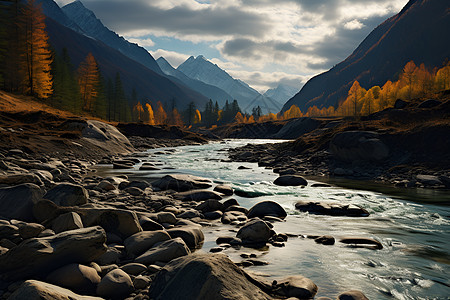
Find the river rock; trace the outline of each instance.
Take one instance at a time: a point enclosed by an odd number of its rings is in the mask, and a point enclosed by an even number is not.
[[[70,264],[56,270],[49,274],[46,278],[46,282],[69,289],[75,292],[83,294],[87,294],[91,295],[94,294],[98,283],[100,283],[101,279],[97,272],[94,268],[79,264]]]
[[[133,281],[133,284],[136,289],[144,289],[148,287],[151,283],[151,281],[150,277],[141,275],[139,275],[135,277]]]
[[[291,276],[277,282],[277,284],[272,287],[276,290],[276,294],[280,296],[284,296],[289,298],[292,297],[298,299],[312,299],[316,294],[319,288],[309,279],[300,275]]]
[[[65,231],[83,228],[83,224],[81,218],[77,213],[73,212],[67,212],[69,213],[62,214],[55,219],[52,223],[52,228],[55,233],[59,233]]]
[[[319,244],[328,245],[334,245],[335,243],[335,238],[333,236],[325,235],[323,236],[321,236],[314,239],[315,242]]]
[[[378,241],[374,239],[370,238],[362,237],[344,237],[340,239],[340,243],[350,244],[359,246],[372,249],[382,249],[383,245]]]
[[[273,299],[251,282],[248,276],[228,258],[224,255],[218,254],[194,254],[174,260],[165,266],[156,276],[149,290],[149,295],[151,299],[183,299],[187,300],[202,299],[213,299],[217,300],[234,299]]]
[[[24,240],[30,238],[38,237],[41,232],[45,230],[45,228],[43,225],[36,223],[22,223],[18,225],[19,229],[19,234]]]
[[[138,232],[142,231],[139,221],[135,212],[130,210],[106,208],[77,208],[75,211],[81,216],[83,224],[86,226],[93,226],[98,225],[102,227],[105,231],[113,233],[124,239]]]
[[[212,220],[221,219],[223,215],[222,211],[218,210],[216,211],[208,212],[204,213],[204,218],[208,220]]]
[[[0,280],[17,280],[37,275],[44,275],[58,268],[71,263],[89,263],[101,255],[106,251],[106,234],[101,227],[92,227],[82,229],[67,231],[61,233],[53,236],[41,238],[34,238],[26,240],[19,245],[11,249],[5,254],[0,257]]]
[[[13,300],[17,300],[30,299],[28,300],[40,299],[69,300],[67,299],[86,300],[104,300],[103,298],[90,296],[84,296],[76,294],[70,290],[54,285],[40,281],[34,280],[27,280],[7,299]]]
[[[135,259],[135,263],[140,263],[145,265],[149,265],[153,264],[157,262],[168,262],[174,259],[182,256],[189,255],[191,252],[184,241],[180,238],[173,238],[175,239],[168,240],[150,249]]]
[[[62,183],[57,185],[46,193],[43,197],[53,202],[59,206],[77,206],[82,205],[88,203],[89,196],[87,190],[83,187],[79,185],[68,183]]]
[[[184,201],[204,201],[210,199],[212,199],[221,200],[222,198],[220,194],[216,192],[208,190],[195,190],[191,191],[181,192],[174,195],[175,198]]]
[[[182,238],[188,247],[192,250],[201,248],[203,244],[204,239],[204,235],[201,229],[201,225],[196,225],[192,224],[194,225],[183,226],[172,228],[167,230],[167,231],[172,238],[178,238],[176,237]]]
[[[224,210],[224,204],[216,200],[210,199],[201,203],[195,207],[195,209],[204,213],[211,212],[219,210],[220,211]]]
[[[417,175],[416,177],[417,181],[421,183],[426,186],[442,185],[442,183],[438,176],[428,175]]]
[[[101,266],[113,265],[114,264],[119,264],[121,260],[124,255],[123,251],[122,253],[123,246],[113,246],[111,247],[107,247],[107,251],[95,260],[95,264],[96,263]]]
[[[140,189],[136,187],[129,187],[125,189],[126,192],[133,196],[139,196],[143,194],[144,193],[143,190]]]
[[[229,185],[217,185],[214,189],[214,191],[225,195],[228,196],[234,195],[233,194],[234,192],[232,187]]]
[[[155,221],[145,216],[141,216],[139,220],[139,222],[143,230],[146,231],[163,230],[164,228],[162,225]]]
[[[347,291],[339,295],[337,299],[340,300],[368,300],[368,299],[361,291],[355,290],[349,290],[351,291]]]
[[[171,189],[180,192],[196,189],[203,189],[208,188],[212,186],[211,181],[208,179],[191,175],[183,174],[170,174],[172,175],[167,175],[152,184],[162,190],[166,190]]]
[[[111,271],[103,278],[97,287],[97,294],[102,297],[110,299],[123,299],[131,293],[134,289],[133,283],[129,275],[120,269],[115,269]]]
[[[244,226],[240,228],[236,235],[236,237],[242,240],[243,244],[265,244],[269,240],[272,235],[272,232],[270,228],[267,223],[263,221],[258,218],[248,221]]]
[[[238,211],[227,211],[222,215],[221,222],[224,224],[229,224],[235,222],[243,222],[247,221],[247,218],[245,213]]]
[[[382,142],[378,133],[367,131],[348,131],[346,132],[342,132],[335,135],[330,142],[330,152],[338,159],[347,162],[351,162],[360,160],[365,161],[381,161],[385,159],[389,156],[389,148]]]
[[[266,216],[270,216],[275,217],[282,219],[286,218],[287,214],[283,207],[277,203],[273,201],[264,201],[258,203],[251,208],[248,212],[247,217],[250,218],[258,217],[261,218]]]
[[[7,219],[15,219],[24,221],[31,222],[35,220],[33,213],[33,208],[34,204],[38,202],[42,199],[43,193],[41,189],[36,185],[27,183],[11,187],[0,188],[0,217]]]
[[[140,255],[152,247],[156,244],[171,239],[171,236],[167,232],[162,230],[156,231],[144,231],[136,233],[127,238],[124,242],[125,248],[129,256],[134,257]]]
[[[125,265],[124,265],[119,269],[121,269],[128,274],[136,276],[143,273],[143,272],[147,271],[147,267],[145,265],[137,263],[129,263]]]
[[[102,180],[101,182],[97,184],[96,189],[100,189],[106,191],[111,191],[116,189],[116,188],[112,183],[107,180]]]
[[[274,182],[275,185],[284,186],[305,186],[309,183],[301,176],[297,175],[281,175],[283,176],[279,176]]]
[[[171,212],[158,212],[156,216],[158,220],[158,222],[162,224],[162,223],[175,224],[178,220],[176,216]]]
[[[0,184],[13,185],[23,184],[26,183],[30,183],[38,185],[43,185],[43,183],[39,176],[29,173],[25,173],[23,174],[12,174],[0,176]]]
[[[343,204],[335,202],[325,202],[303,201],[299,201],[295,204],[295,208],[303,212],[308,212],[312,214],[326,215],[337,216],[362,217],[366,217],[370,215],[368,211],[356,205],[352,204]]]

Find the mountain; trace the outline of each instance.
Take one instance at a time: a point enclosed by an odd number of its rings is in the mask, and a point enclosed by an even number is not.
[[[218,102],[222,107],[226,100],[232,101],[233,97],[221,89],[215,86],[207,84],[201,81],[193,79],[187,76],[182,72],[172,67],[168,61],[165,58],[161,57],[156,60],[163,73],[167,75],[172,76],[191,89],[200,93],[206,97],[213,100]]]
[[[121,76],[122,81],[126,95],[130,95],[133,88],[135,89],[138,95],[139,99],[149,100],[153,103],[160,101],[169,105],[174,101],[179,109],[185,109],[192,100],[199,107],[203,107],[208,99],[202,95],[189,89],[183,85],[175,83],[163,76],[158,74],[139,63],[127,57],[120,52],[112,48],[101,42],[78,33],[62,25],[50,18],[46,18],[47,29],[50,43],[55,50],[60,53],[64,47],[67,49],[73,65],[77,66],[84,60],[88,53],[92,53],[95,58],[104,77],[113,80],[118,72]]]
[[[345,98],[354,80],[358,80],[362,87],[367,88],[376,85],[382,85],[388,80],[393,80],[402,69],[408,61],[412,60],[417,64],[423,63],[430,68],[442,65],[450,56],[450,11],[449,1],[443,0],[410,0],[408,4],[396,15],[390,18],[373,30],[347,59],[337,65],[330,70],[315,77],[308,81],[300,91],[284,105],[283,111],[288,109],[294,104],[300,107],[303,112],[307,107],[315,105],[319,107],[337,106],[339,102]]]
[[[84,33],[82,29],[72,20],[63,12],[56,2],[47,0],[37,0],[36,3],[41,6],[43,12],[46,16],[50,17],[54,20],[63,25],[79,33]]]
[[[208,84],[218,87],[231,95],[234,99],[238,100],[240,106],[243,111],[250,112],[254,106],[249,106],[253,103],[257,106],[259,105],[263,107],[262,103],[253,102],[261,94],[243,82],[232,77],[228,73],[209,61],[204,56],[200,55],[195,58],[191,56],[176,69],[182,72],[187,76],[193,79],[199,80]],[[267,111],[263,112],[267,114]]]
[[[244,112],[250,110],[255,107],[259,106],[264,114],[271,113],[276,113],[280,111],[282,107],[282,104],[276,101],[272,98],[265,95],[260,94],[255,98],[247,105],[248,109],[244,108]]]
[[[297,93],[299,89],[294,87],[289,86],[284,84],[279,84],[276,88],[272,89],[268,89],[263,95],[271,98],[279,103],[285,103]]]
[[[155,60],[147,50],[133,43],[129,42],[103,25],[103,23],[97,18],[93,12],[85,7],[82,2],[77,0],[62,7],[62,11],[74,22],[89,36],[94,38],[119,51],[126,56],[140,63],[159,74],[163,74]]]

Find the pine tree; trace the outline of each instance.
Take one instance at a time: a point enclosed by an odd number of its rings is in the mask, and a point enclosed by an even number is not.
[[[107,88],[104,77],[103,77],[101,72],[99,69],[99,79],[98,90],[96,98],[93,104],[93,109],[92,111],[93,115],[105,120],[107,119],[108,113],[108,105],[107,92]]]
[[[196,106],[194,102],[190,102],[186,111],[185,112],[185,117],[186,123],[190,126],[194,124],[196,111]]]
[[[13,0],[8,3],[3,3],[6,5],[2,9],[5,19],[2,15],[1,26],[5,33],[5,40],[0,41],[4,46],[6,50],[4,54],[3,60],[0,64],[0,68],[3,75],[3,89],[10,91],[18,92],[24,76],[23,70],[20,67],[21,52],[19,50],[25,48],[20,43],[20,38],[19,17],[23,6],[19,0]]]
[[[20,61],[20,67],[25,76],[24,76],[22,84],[24,91],[30,94],[44,99],[49,97],[53,91],[53,84],[52,77],[50,73],[51,65],[53,59],[48,42],[48,36],[45,30],[45,16],[42,12],[41,7],[36,5],[35,0],[28,0],[21,12],[19,19],[19,24],[22,34],[23,39],[20,44],[23,46],[23,54]]]
[[[113,120],[118,122],[123,121],[126,117],[127,112],[125,103],[127,102],[120,75],[117,71],[116,75],[114,88],[113,99]]]
[[[107,110],[107,120],[110,121],[113,119],[114,119],[113,113],[114,101],[114,85],[111,79],[109,77],[106,83],[106,90]]]

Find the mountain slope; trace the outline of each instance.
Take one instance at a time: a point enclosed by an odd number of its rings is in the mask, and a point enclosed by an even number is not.
[[[48,0],[37,0],[36,3],[41,6],[43,12],[46,16],[50,17],[54,20],[63,25],[79,33],[84,33],[82,29],[63,12],[56,2]]]
[[[161,57],[156,60],[156,61],[163,72],[167,75],[173,76],[180,81],[185,85],[191,89],[196,91],[202,94],[208,98],[218,102],[222,107],[226,100],[232,101],[233,97],[221,89],[215,86],[207,84],[201,81],[193,79],[187,76],[182,72],[172,67],[168,61]]]
[[[216,65],[210,62],[200,54],[196,59],[192,56],[179,66],[177,69],[182,72],[187,76],[193,79],[199,80],[208,84],[216,86],[220,88],[229,94],[235,99],[238,100],[241,109],[250,112],[254,106],[250,107],[250,106],[254,99],[261,95],[258,92],[239,80],[236,80],[223,70]],[[254,105],[258,106],[259,104]]]
[[[120,52],[108,46],[104,43],[80,34],[62,25],[50,18],[46,18],[46,23],[51,45],[60,53],[63,48],[67,48],[69,54],[73,65],[77,66],[84,60],[88,53],[92,53],[96,59],[103,76],[114,80],[116,73],[120,73],[122,81],[126,94],[130,96],[132,88],[135,88],[139,98],[154,102],[161,101],[168,104],[175,100],[175,103],[179,109],[185,109],[191,100],[199,107],[203,107],[208,99],[202,95],[189,89],[182,85],[176,84],[165,77],[156,73],[139,63],[127,57]]]
[[[77,0],[62,7],[63,12],[74,22],[88,35],[98,40],[119,51],[128,57],[142,64],[148,68],[160,74],[163,74],[156,62],[149,52],[136,44],[129,42],[114,32],[105,27],[101,21],[96,17],[94,13],[83,5],[81,1]]]
[[[288,101],[283,107],[283,111],[289,109],[291,105],[295,104],[303,110],[310,106],[316,105],[320,107],[337,106],[339,102],[345,98],[353,81],[358,80],[362,86],[367,88],[376,85],[382,85],[388,80],[396,79],[395,77],[408,61],[413,60],[418,64],[422,63],[431,68],[442,65],[445,60],[450,57],[450,26],[449,1],[441,0],[411,0],[400,13],[390,18],[373,30],[351,55],[345,60],[326,72],[316,76],[307,82],[300,92]]]
[[[264,94],[264,96],[270,97],[279,103],[285,103],[291,98],[298,92],[298,89],[293,87],[282,84],[279,84],[276,88],[267,90]]]

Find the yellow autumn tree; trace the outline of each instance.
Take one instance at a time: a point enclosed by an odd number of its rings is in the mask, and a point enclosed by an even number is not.
[[[182,116],[181,115],[175,107],[172,112],[172,125],[181,126],[185,125],[184,124],[182,120]]]
[[[248,124],[252,124],[255,123],[254,116],[252,115],[248,118],[247,122]]]
[[[148,114],[148,124],[151,125],[155,125],[155,121],[154,114],[152,107],[149,103],[146,103],[146,106]]]
[[[164,109],[162,104],[159,100],[157,103],[157,108],[155,112],[154,113],[155,125],[160,125],[167,124],[167,114]]]
[[[237,112],[237,114],[235,116],[234,121],[237,123],[245,123],[244,116],[240,113],[242,112]]]
[[[201,123],[202,118],[201,115],[200,111],[197,109],[195,110],[194,119],[194,124],[198,124]]]
[[[49,46],[47,32],[46,34],[45,16],[42,12],[41,6],[36,4],[36,0],[28,0],[22,9],[22,13],[18,21],[19,27],[22,34],[23,40],[21,44],[24,47],[20,62],[21,73],[24,74],[22,85],[25,92],[43,99],[49,98],[53,91],[53,81],[50,72],[53,59]]]
[[[302,112],[301,111],[298,106],[294,105],[292,105],[288,110],[284,112],[283,117],[283,119],[287,120],[288,119],[295,118],[299,118],[303,116]]]
[[[144,114],[144,109],[141,103],[139,101],[133,108],[133,112],[137,114],[137,118],[140,122]]]
[[[437,71],[435,79],[437,90],[437,91],[446,90],[450,89],[450,63],[445,66]]]
[[[415,62],[411,61],[407,63],[403,69],[403,72],[401,76],[402,80],[407,87],[408,93],[408,99],[411,99],[412,93],[413,85],[415,82],[415,71],[416,67]]]
[[[78,74],[78,80],[83,106],[83,110],[88,111],[92,111],[94,101],[95,101],[98,94],[99,87],[100,81],[100,74],[97,63],[92,53],[89,53],[85,59],[80,65],[77,72]]]
[[[347,101],[349,101],[353,109],[353,114],[356,118],[359,112],[358,106],[360,102],[360,101],[365,95],[366,91],[362,88],[357,80],[355,80],[352,86],[349,91]]]

